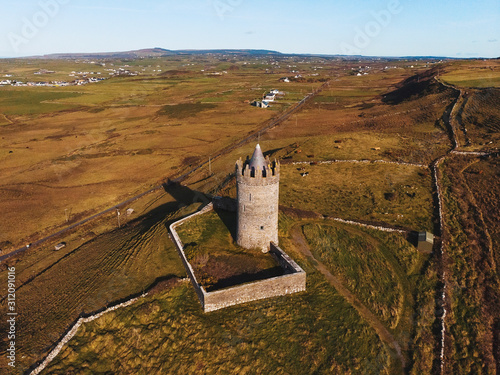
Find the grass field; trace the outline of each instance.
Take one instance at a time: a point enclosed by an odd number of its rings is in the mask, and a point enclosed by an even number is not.
[[[407,62],[393,62],[399,67],[385,70],[386,61],[368,61],[369,75],[355,76],[359,62],[296,58],[285,61],[301,70],[304,79],[285,84],[278,79],[291,74],[285,63],[279,68],[262,59],[221,61],[217,56],[114,61],[115,68],[128,66],[141,72],[137,77],[114,77],[98,84],[64,88],[0,87],[0,205],[3,209],[0,242],[3,253],[65,226],[67,209],[70,224],[184,172],[237,141],[329,79],[330,86],[286,122],[258,137],[262,147],[273,158],[289,161],[362,160],[368,162],[281,166],[281,204],[330,216],[429,231],[434,229],[431,172],[425,167],[369,162],[375,160],[428,164],[451,150],[446,118],[459,94],[433,79],[440,72],[442,80],[464,87],[478,80],[489,86],[488,72],[496,73],[496,62],[469,61],[444,63],[430,68],[420,64],[410,69]],[[280,245],[308,272],[307,292],[204,314],[190,285],[183,283],[104,317],[83,328],[45,373],[72,373],[140,372],[139,367],[153,373],[205,372],[278,373],[401,373],[400,359],[379,337],[371,325],[332,287],[313,261],[302,254],[290,238],[290,229],[300,226],[316,256],[382,323],[401,346],[409,374],[431,374],[437,349],[436,304],[438,258],[418,253],[402,236],[342,225],[329,220],[299,221],[280,213]],[[218,158],[185,181],[189,191],[181,199],[173,192],[156,192],[134,203],[135,213],[117,230],[114,212],[63,237],[69,246],[57,253],[50,243],[6,262],[16,266],[19,288],[19,368],[22,372],[42,357],[82,312],[90,312],[137,293],[166,278],[184,277],[184,271],[166,231],[167,223],[196,209],[197,192],[214,192],[228,180],[222,193],[234,196],[234,161],[253,152],[255,141]],[[497,301],[498,227],[497,160],[466,159],[462,162],[444,164],[443,175],[450,310],[447,319],[446,367],[453,373],[490,373],[496,359],[492,342],[500,342]],[[475,82],[460,114],[474,147],[492,150],[497,146],[497,89],[485,89]],[[41,68],[55,70],[54,77],[64,77],[73,71],[97,71],[97,64],[69,61],[0,61],[0,75],[13,74],[13,79],[32,80]],[[287,94],[267,111],[248,104],[273,87]],[[220,247],[222,239],[205,230],[190,233],[214,248]],[[491,235],[493,252],[489,256],[485,227]],[[6,368],[5,353],[1,353],[0,372]],[[0,279],[6,279],[6,265],[1,265]],[[223,241],[234,247],[226,230]],[[313,66],[323,66],[318,78]],[[217,76],[207,74],[226,71]]]
[[[302,177],[296,166],[281,166],[280,203],[286,206],[319,212],[325,215],[353,220],[359,220],[396,225],[415,230],[433,230],[432,218],[433,212],[430,175],[425,168],[382,164],[362,163],[358,164],[348,163],[306,166],[304,170],[310,174],[306,177]]]
[[[245,249],[236,244],[234,238],[236,234],[236,213],[221,211],[213,211],[194,218],[185,223],[177,229],[180,238],[184,245],[184,252],[194,270],[198,281],[207,291],[211,291],[243,283],[282,275],[283,271],[274,258],[268,253],[264,254],[260,249]]]
[[[428,373],[432,367],[432,352],[435,342],[431,332],[434,316],[432,297],[435,287],[435,269],[433,258],[420,253],[400,235],[371,230],[362,230],[348,226],[321,222],[303,225],[302,229],[317,259],[321,260],[328,268],[364,305],[368,307],[393,334],[408,358],[406,372],[417,373],[423,369]]]
[[[100,371],[134,371],[140,366],[154,373],[171,373],[199,371],[212,372],[215,368],[224,373],[239,369],[244,373],[309,373],[312,367],[315,373],[398,373],[398,361],[393,352],[374,335],[374,331],[362,322],[354,309],[346,303],[315,269],[314,264],[304,259],[295,249],[289,237],[285,234],[279,241],[308,273],[307,292],[233,307],[209,314],[203,314],[190,284],[181,285],[167,292],[149,297],[128,308],[107,315],[81,329],[69,345],[51,365],[45,373],[63,373],[79,368],[89,373]],[[323,234],[319,236],[312,233],[315,241],[341,241],[344,255],[337,270],[352,266],[363,267],[362,263],[353,259],[369,257],[372,261],[372,271],[383,264],[391,270],[375,283],[380,288],[392,288],[391,295],[401,300],[396,309],[399,319],[388,318],[388,325],[406,350],[411,353],[410,338],[424,334],[423,315],[428,321],[433,314],[433,309],[419,310],[413,321],[414,296],[422,297],[433,290],[422,288],[421,268],[427,256],[422,256],[397,235],[355,229],[351,236],[341,236],[344,231],[353,231],[348,226],[308,224],[304,227],[305,233],[319,229]],[[296,222],[280,214],[280,233],[286,233]],[[344,248],[348,242],[356,246],[372,245],[370,252]],[[357,273],[346,279],[346,283],[353,283],[352,278],[362,282]],[[362,298],[365,294],[362,288],[355,293]],[[428,360],[423,360],[418,363],[422,369]],[[124,341],[128,343],[126,350],[121,349]],[[149,353],[146,362],[141,353]],[[98,352],[100,361],[93,361]],[[342,277],[343,272],[334,272]]]
[[[230,308],[208,314],[203,314],[190,284],[185,284],[171,291],[145,299],[138,304],[103,317],[82,330],[70,345],[45,373],[60,374],[77,369],[83,369],[88,373],[108,371],[164,373],[168,374],[205,372],[234,373],[300,373],[313,371],[317,373],[356,373],[361,369],[390,370],[391,356],[367,325],[363,323],[352,308],[315,274],[309,275],[309,288],[315,292],[262,301]],[[127,342],[127,350],[122,350],[122,342]],[[323,309],[327,305],[332,307],[327,310]],[[100,361],[94,360],[98,354]]]
[[[393,329],[397,326],[402,316],[405,297],[401,283],[404,273],[399,269],[397,274],[391,263],[381,254],[377,243],[365,235],[334,227],[316,224],[303,226],[303,231],[306,239],[310,243],[316,257],[326,264],[331,272],[342,280],[343,284],[347,286],[349,290],[359,296],[362,302],[370,307],[383,322]],[[362,279],[359,275],[363,275]]]
[[[0,112],[5,115],[34,115],[43,114],[72,109],[76,108],[76,105],[65,104],[64,100],[68,98],[78,97],[82,95],[81,93],[66,90],[63,92],[45,88],[41,89],[31,90],[7,87],[9,88],[0,88]]]
[[[491,341],[498,339],[498,328],[495,328],[500,310],[500,304],[498,299],[499,277],[495,256],[496,252],[489,243],[485,230],[481,208],[486,208],[484,214],[498,206],[498,198],[492,207],[477,206],[471,192],[468,188],[462,172],[472,162],[468,160],[460,160],[454,159],[443,165],[443,174],[446,232],[445,252],[449,270],[448,283],[451,313],[448,321],[451,337],[449,346],[451,361],[451,370],[455,373],[493,373],[497,354],[495,346],[491,347]],[[498,223],[493,219],[492,233],[498,232]],[[479,197],[486,197],[487,193],[479,193]],[[490,226],[492,221],[488,219]]]
[[[479,88],[492,87],[500,87],[500,63],[496,60],[487,60],[483,61],[477,60],[471,61],[461,61],[452,63],[450,68],[446,69],[446,73],[441,78],[446,82],[461,87],[475,87]]]
[[[243,74],[236,71],[221,77],[208,77],[199,72],[164,76],[150,74],[143,77],[116,77],[100,83],[78,87],[78,93],[73,87],[53,89],[29,87],[2,87],[0,93],[2,120],[7,113],[10,124],[2,124],[0,144],[1,174],[7,177],[0,186],[0,204],[5,207],[4,222],[0,235],[0,243],[11,243],[13,249],[34,234],[38,235],[64,225],[64,210],[71,210],[73,219],[86,216],[100,209],[106,208],[167,178],[178,174],[253,130],[275,115],[274,111],[260,110],[249,105],[248,101],[260,96],[264,87],[284,88],[273,75],[263,76],[257,72]],[[214,97],[213,87],[217,87],[217,92],[231,92],[221,102],[199,104],[206,98]],[[297,91],[306,84],[296,83],[288,87]]]
[[[19,366],[23,370],[31,365],[57,341],[71,324],[82,314],[87,314],[98,310],[117,300],[123,299],[146,290],[160,280],[183,277],[185,273],[174,246],[167,236],[167,223],[175,217],[191,212],[195,207],[186,208],[175,213],[177,204],[172,202],[160,206],[140,220],[85,242],[79,246],[65,250],[61,253],[46,251],[45,256],[49,259],[41,258],[42,254],[28,254],[20,261],[15,263],[17,279],[24,282],[18,286],[16,293],[23,298],[18,299],[19,322],[18,329],[22,333],[16,343],[20,357]],[[2,269],[1,275],[6,275],[6,270]],[[2,300],[2,309],[7,301]],[[4,370],[6,364],[2,362]]]

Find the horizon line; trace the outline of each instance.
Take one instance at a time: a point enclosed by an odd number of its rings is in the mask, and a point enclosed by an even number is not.
[[[305,53],[283,52],[274,50],[254,48],[233,48],[179,49],[168,49],[161,47],[154,47],[150,48],[144,48],[118,51],[96,52],[58,52],[35,55],[17,56],[0,56],[0,59],[27,59],[48,57],[58,55],[93,55],[108,54],[131,53],[147,50],[163,50],[167,52],[192,52],[194,53],[204,51],[243,51],[266,51],[276,55],[291,56],[331,57],[371,58],[403,59],[408,58],[452,59],[499,59],[500,56],[495,57],[475,56],[465,56],[413,55],[355,55],[339,54],[317,53]],[[166,56],[155,56],[158,57],[168,57]]]

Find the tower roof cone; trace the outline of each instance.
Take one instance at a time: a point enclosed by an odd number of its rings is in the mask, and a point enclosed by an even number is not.
[[[250,158],[249,165],[248,163],[250,169],[254,168],[257,171],[262,171],[266,165],[267,164],[259,144],[257,144],[251,159]]]

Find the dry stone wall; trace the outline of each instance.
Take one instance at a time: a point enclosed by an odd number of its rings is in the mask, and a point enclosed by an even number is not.
[[[183,250],[184,246],[175,229],[195,216],[204,214],[212,210],[214,205],[210,204],[202,210],[194,214],[172,224],[169,228],[169,233],[175,245],[205,312],[215,311],[230,306],[262,299],[286,295],[306,290],[306,274],[302,268],[274,243],[270,244],[270,252],[278,261],[284,270],[285,274],[281,276],[258,281],[244,284],[212,292],[208,292],[198,283],[192,267],[189,263]]]

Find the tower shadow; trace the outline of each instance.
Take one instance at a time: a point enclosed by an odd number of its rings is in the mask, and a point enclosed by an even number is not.
[[[234,242],[235,241],[237,240],[236,233],[237,235],[237,213],[236,211],[228,210],[221,208],[216,205],[214,205],[214,210],[215,212],[226,227],[229,231]]]
[[[190,189],[189,187],[185,186],[180,183],[169,180],[168,182],[162,185],[165,192],[169,194],[179,203],[184,206],[188,206],[195,203],[202,203],[200,210],[211,202],[211,197],[208,196],[198,191]]]

